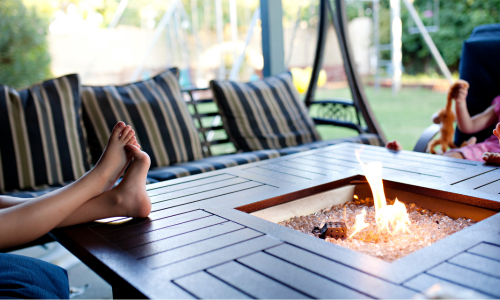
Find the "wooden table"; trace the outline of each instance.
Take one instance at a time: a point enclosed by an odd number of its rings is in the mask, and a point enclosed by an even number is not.
[[[51,233],[60,243],[111,284],[116,298],[360,298],[409,298],[435,284],[443,282],[472,289],[491,297],[500,298],[500,214],[496,215],[392,263],[338,246],[247,214],[263,207],[282,203],[365,179],[353,151],[363,146],[356,144],[341,144],[333,146],[150,185],[148,189],[153,205],[149,218],[116,221],[105,224],[92,223],[55,230]],[[480,163],[405,151],[395,153],[380,147],[365,146],[361,157],[363,161],[382,161],[384,165],[384,185],[487,208],[496,211],[500,210],[500,169]]]

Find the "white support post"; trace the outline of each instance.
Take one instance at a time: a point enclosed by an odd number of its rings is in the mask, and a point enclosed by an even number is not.
[[[220,56],[218,80],[224,80],[225,78],[225,72],[226,74],[225,66],[223,48],[223,17],[222,4],[222,0],[215,0],[216,23],[217,40],[219,48]]]
[[[402,0],[406,6],[424,39],[429,48],[441,71],[448,81],[452,84],[454,80],[453,79],[452,75],[442,57],[429,34],[418,14],[415,9],[412,3],[407,0]]]
[[[237,80],[239,71],[241,67],[243,60],[245,56],[246,50],[249,44],[255,27],[258,19],[260,18],[260,9],[261,8],[257,7],[254,12],[251,22],[246,34],[245,43],[244,47],[242,51],[238,56],[233,64],[232,68],[229,75],[229,80]]]
[[[150,53],[156,44],[162,33],[162,32],[168,23],[176,9],[178,4],[179,0],[174,0],[170,5],[169,9],[167,10],[158,24],[156,28],[152,39],[147,49],[141,58],[141,59],[130,79],[131,82],[136,81],[142,71],[144,64]]]
[[[402,64],[402,24],[400,16],[400,0],[390,0],[390,5],[391,43],[391,50],[393,74],[392,79],[392,88],[394,97],[401,88]]]
[[[229,0],[230,19],[231,33],[231,37],[233,49],[233,66],[235,62],[236,62],[238,54],[237,48],[238,38],[237,16],[236,0]],[[238,76],[236,73],[236,80]]]

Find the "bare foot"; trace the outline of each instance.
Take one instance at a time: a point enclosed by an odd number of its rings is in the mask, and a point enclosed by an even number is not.
[[[115,194],[119,204],[123,207],[125,216],[140,218],[144,218],[148,216],[151,210],[151,202],[146,190],[146,178],[150,165],[150,159],[148,155],[137,147],[133,145],[127,145],[126,148],[133,158],[132,162],[123,179],[117,187],[111,191],[116,193]]]
[[[401,144],[396,140],[394,140],[392,141],[387,143],[385,147],[390,150],[399,151],[403,150],[403,148]]]
[[[485,152],[483,155],[483,160],[487,163],[493,164],[497,164],[500,165],[500,153],[495,153]]]
[[[124,147],[131,141],[135,134],[131,127],[126,125],[122,122],[118,122],[113,129],[109,138],[105,149],[96,165],[92,171],[100,176],[100,182],[104,183],[104,191],[109,190],[116,182],[130,162],[130,158],[127,156],[127,152]]]

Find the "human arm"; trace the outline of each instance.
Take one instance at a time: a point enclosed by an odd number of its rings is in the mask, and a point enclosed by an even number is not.
[[[455,104],[458,127],[463,133],[470,134],[476,133],[484,129],[493,124],[497,121],[497,117],[494,110],[495,106],[493,105],[489,107],[481,113],[471,117],[467,108],[466,101],[466,97],[468,93],[468,87],[462,84],[460,87],[454,90],[451,96],[455,100]]]
[[[471,117],[466,106],[465,102],[456,102],[456,109],[458,128],[463,132],[467,134],[471,134],[476,133],[484,129],[493,124],[497,121],[497,117],[494,110],[495,106],[493,105],[489,107],[481,113]]]

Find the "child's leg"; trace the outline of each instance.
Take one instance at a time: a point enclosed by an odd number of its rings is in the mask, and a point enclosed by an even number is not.
[[[443,156],[451,157],[461,159],[465,159],[465,158],[460,152],[454,151],[448,151],[444,153]]]
[[[123,179],[118,186],[86,202],[56,227],[62,227],[89,222],[100,219],[119,216],[136,217],[143,218],[149,215],[151,208],[151,203],[147,193],[145,183],[150,164],[150,158],[146,153],[133,146],[127,146],[133,158],[133,160]]]
[[[108,189],[128,161],[124,146],[131,140],[131,128],[120,122],[114,127],[105,150],[101,158],[94,168],[78,180],[67,186],[50,193],[26,202],[0,210],[0,249],[19,245],[35,239],[50,231],[68,217],[78,208],[87,201],[101,194]],[[5,201],[12,202],[13,198],[9,197]]]

